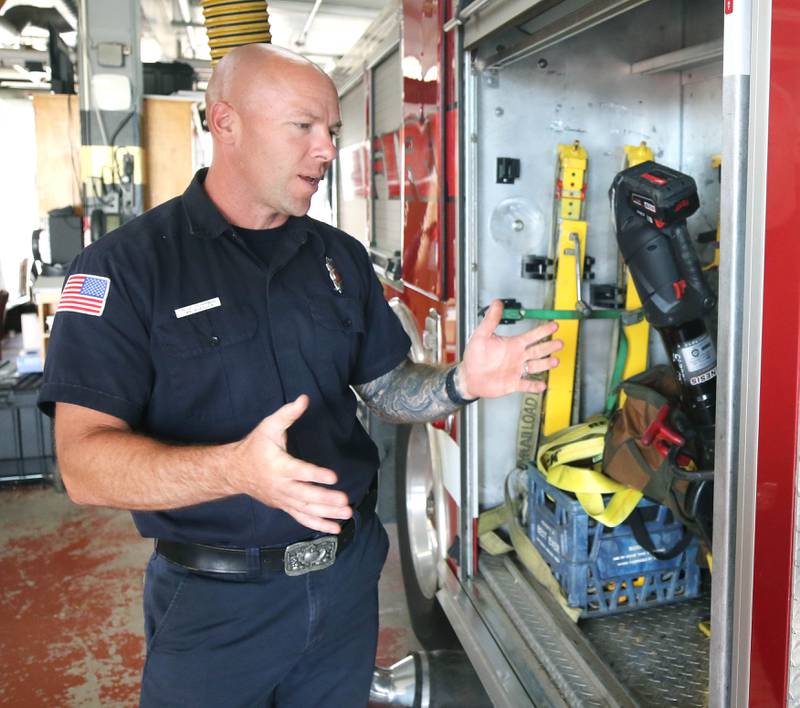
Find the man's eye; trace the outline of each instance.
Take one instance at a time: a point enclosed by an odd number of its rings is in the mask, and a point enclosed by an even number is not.
[[[307,130],[311,128],[311,124],[310,123],[305,123],[299,122],[294,124],[299,128],[303,130]]]

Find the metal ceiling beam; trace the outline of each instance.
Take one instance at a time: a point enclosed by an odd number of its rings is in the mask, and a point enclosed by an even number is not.
[[[298,46],[304,46],[310,29],[319,10],[322,0],[316,0],[310,12],[299,37],[294,43]]]
[[[341,5],[327,2],[324,9],[319,10],[319,16],[355,17],[369,19],[373,19],[380,14],[380,10],[373,7],[363,7],[356,5],[341,4]],[[302,2],[291,0],[273,0],[268,3],[268,8],[287,13],[303,14],[312,11],[317,2]]]

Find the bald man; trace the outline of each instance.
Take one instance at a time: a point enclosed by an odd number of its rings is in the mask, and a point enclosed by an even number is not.
[[[401,423],[441,419],[473,399],[544,388],[527,376],[554,366],[558,341],[545,341],[556,329],[551,323],[510,339],[494,335],[503,307],[496,301],[472,338],[460,365],[442,369],[409,362],[409,339],[384,300],[366,252],[354,238],[306,216],[312,198],[336,153],[333,141],[341,125],[336,89],[314,63],[269,45],[249,45],[232,51],[218,64],[208,88],[206,115],[214,146],[212,166],[198,173],[184,194],[131,221],[83,251],[67,277],[51,337],[39,406],[55,418],[57,453],[65,486],[75,502],[130,510],[142,536],[155,539],[144,590],[147,654],[140,697],[143,706],[364,706],[367,702],[377,640],[377,582],[388,548],[386,533],[374,513],[377,450],[357,421],[353,387],[373,412]]]

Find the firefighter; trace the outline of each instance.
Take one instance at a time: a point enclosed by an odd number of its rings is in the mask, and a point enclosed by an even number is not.
[[[364,706],[367,702],[377,642],[377,581],[388,550],[387,535],[374,513],[378,453],[357,419],[353,386],[373,411],[395,421],[428,421],[446,416],[471,399],[544,389],[527,376],[556,365],[553,323],[509,339],[494,334],[503,306],[496,301],[472,338],[460,365],[441,370],[408,361],[409,339],[387,304],[365,249],[354,238],[306,216],[312,196],[335,155],[333,139],[341,124],[334,84],[319,68],[301,57],[268,45],[249,45],[232,51],[218,64],[207,91],[207,120],[214,144],[211,168],[200,170],[183,194],[140,216],[84,250],[68,272],[52,333],[39,405],[55,418],[57,452],[66,488],[75,502],[131,510],[138,530],[156,545],[145,575],[144,601],[147,654],[140,695],[143,706]]]

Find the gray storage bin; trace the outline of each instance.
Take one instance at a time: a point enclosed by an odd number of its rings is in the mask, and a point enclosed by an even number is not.
[[[0,483],[6,483],[42,479],[51,479],[56,476],[55,469],[52,420],[38,410],[36,403],[42,378],[40,374],[31,374],[18,377],[0,377]]]

